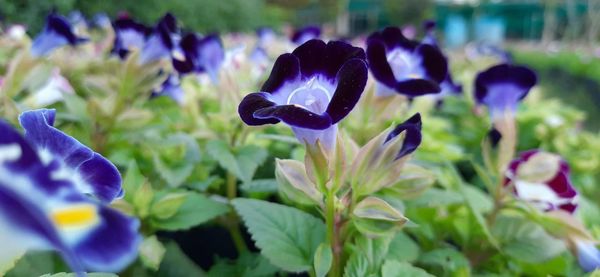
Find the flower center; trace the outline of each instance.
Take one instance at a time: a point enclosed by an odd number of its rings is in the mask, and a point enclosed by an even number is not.
[[[315,113],[320,114],[325,112],[330,101],[329,90],[313,77],[304,85],[299,87],[292,91],[288,97],[287,104],[296,105]]]
[[[72,227],[89,226],[99,221],[97,211],[95,206],[91,204],[79,204],[71,206],[58,210],[54,211],[51,216],[53,222],[57,225],[61,227]]]
[[[394,74],[397,80],[400,81],[408,79],[422,79],[424,75],[422,71],[419,67],[421,60],[417,56],[413,55],[409,52],[399,48],[393,50],[387,55],[387,59]]]

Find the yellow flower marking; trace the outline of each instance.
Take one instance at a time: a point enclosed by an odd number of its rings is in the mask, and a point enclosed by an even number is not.
[[[80,227],[92,225],[98,222],[98,217],[97,210],[95,206],[91,204],[78,204],[57,210],[53,212],[51,216],[52,220],[57,226],[62,227]]]

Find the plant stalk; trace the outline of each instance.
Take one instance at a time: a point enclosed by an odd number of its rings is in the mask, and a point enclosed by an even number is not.
[[[340,263],[341,253],[341,249],[339,244],[338,231],[336,222],[337,220],[335,208],[335,203],[336,197],[334,192],[330,191],[327,196],[326,202],[326,216],[327,236],[327,240],[330,244],[333,256],[332,264],[329,273],[329,277],[340,277],[341,275]]]

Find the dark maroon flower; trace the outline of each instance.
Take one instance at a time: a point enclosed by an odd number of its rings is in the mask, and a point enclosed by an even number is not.
[[[440,84],[446,76],[448,69],[447,62],[443,55],[436,47],[407,39],[402,33],[399,28],[389,27],[382,31],[371,34],[367,40],[367,57],[371,71],[378,83],[378,95],[383,96],[391,95],[398,93],[411,97],[434,93],[438,93],[441,91]]]
[[[527,95],[529,91],[537,82],[537,76],[532,70],[524,66],[513,65],[509,64],[498,64],[478,74],[475,81],[475,99],[477,103],[485,105],[489,108],[492,118],[499,117],[506,113],[514,113],[518,103]]]
[[[327,44],[320,40],[311,40],[296,48],[293,52],[279,56],[275,63],[268,79],[264,84],[260,92],[252,93],[246,96],[240,104],[238,109],[241,119],[248,125],[274,124],[282,121],[291,126],[298,139],[314,145],[318,138],[325,147],[333,147],[338,122],[348,115],[358,101],[365,87],[368,75],[364,51],[361,49],[340,41],[331,41]]]

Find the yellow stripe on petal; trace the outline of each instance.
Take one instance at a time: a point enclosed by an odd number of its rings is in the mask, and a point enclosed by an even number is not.
[[[95,205],[89,204],[80,204],[66,207],[52,212],[51,216],[52,220],[57,226],[62,227],[82,227],[92,225],[98,222],[98,218],[97,209]]]

